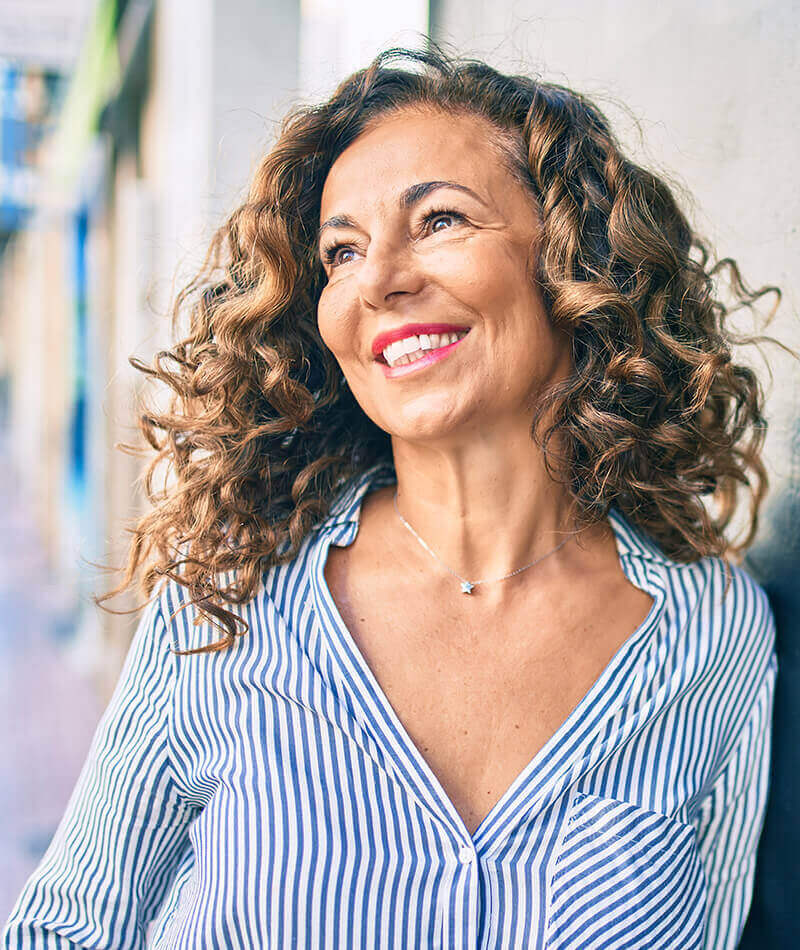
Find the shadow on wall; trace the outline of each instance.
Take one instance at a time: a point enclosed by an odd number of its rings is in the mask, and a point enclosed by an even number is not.
[[[787,490],[772,503],[766,512],[762,540],[749,550],[743,566],[765,588],[775,615],[779,669],[774,702],[773,741],[770,796],[758,854],[756,877],[752,905],[739,950],[758,950],[800,947],[800,911],[797,905],[800,889],[800,746],[797,736],[797,725],[800,721],[800,464],[800,427],[799,423],[795,431],[792,472],[793,477]]]

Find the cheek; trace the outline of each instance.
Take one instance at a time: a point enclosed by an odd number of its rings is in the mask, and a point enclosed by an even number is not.
[[[338,304],[331,294],[323,293],[317,306],[317,324],[320,335],[325,344],[337,358],[345,358],[348,341],[352,341],[353,335],[352,321],[348,320],[347,311],[342,303]]]
[[[481,236],[476,239],[453,243],[450,247],[442,248],[436,259],[429,260],[430,268],[438,280],[455,295],[479,311],[505,310],[509,304],[528,296],[532,288],[526,270],[527,257],[524,250],[497,236]]]
[[[317,327],[324,344],[331,350],[331,338],[330,311],[329,307],[324,302],[323,296],[318,303],[316,318]]]

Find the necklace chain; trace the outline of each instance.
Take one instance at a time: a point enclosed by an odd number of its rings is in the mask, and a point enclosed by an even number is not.
[[[470,581],[451,569],[427,544],[401,514],[397,505],[397,490],[393,497],[394,508],[400,521],[416,539],[422,547],[442,565],[447,571],[461,582],[461,591],[466,594],[471,594],[474,587],[482,584],[499,582],[510,578],[525,571],[560,549],[573,535],[569,535],[550,551],[525,565],[500,577]]]

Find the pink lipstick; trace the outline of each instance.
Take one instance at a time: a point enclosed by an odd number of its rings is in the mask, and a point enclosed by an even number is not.
[[[461,325],[438,323],[425,324],[415,323],[401,326],[378,334],[372,342],[372,353],[375,358],[380,357],[383,351],[388,345],[410,336],[414,336],[468,331],[469,327]]]
[[[377,352],[376,360],[380,365],[385,377],[391,379],[402,377],[421,370],[448,357],[470,332],[469,328],[462,325],[444,324],[409,324],[378,335],[373,342],[373,353]],[[417,338],[419,345],[404,353],[402,341],[411,337]]]

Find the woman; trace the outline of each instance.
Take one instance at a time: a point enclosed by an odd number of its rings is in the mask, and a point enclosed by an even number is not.
[[[774,621],[763,590],[725,556],[738,556],[753,536],[765,485],[760,385],[749,370],[734,364],[706,253],[663,182],[625,159],[597,108],[567,89],[429,52],[389,51],[343,83],[328,102],[290,115],[243,205],[216,239],[209,268],[177,302],[193,302],[190,334],[142,370],[175,390],[172,410],[143,416],[144,431],[176,477],[154,510],[138,524],[124,587],[143,563],[145,590],[153,595],[61,826],[7,925],[5,947],[183,947],[734,948],[746,917],[767,790],[770,715],[775,678]],[[737,485],[754,477],[749,535],[737,549],[722,536],[737,503]],[[762,295],[745,291],[733,264],[734,290],[744,304]]]

